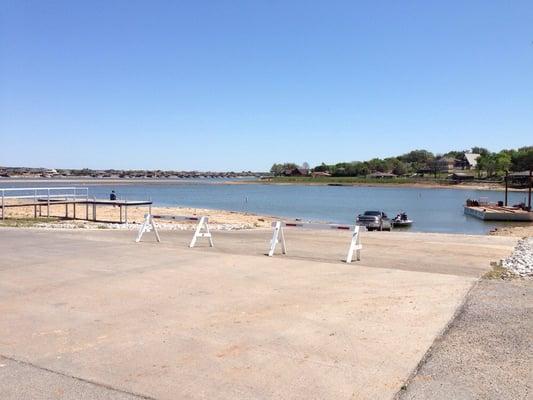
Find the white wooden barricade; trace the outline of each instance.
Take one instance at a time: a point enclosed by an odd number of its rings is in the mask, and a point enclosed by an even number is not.
[[[285,227],[290,228],[315,229],[329,229],[353,231],[348,252],[346,259],[346,263],[352,263],[354,252],[356,253],[356,260],[360,262],[360,252],[362,248],[359,232],[360,232],[360,227],[356,225],[355,226],[334,224],[326,224],[299,222],[291,222],[277,221],[272,223],[273,231],[273,236],[270,245],[268,256],[273,256],[277,245],[280,242],[283,255],[287,253],[283,228]]]
[[[139,230],[136,240],[136,243],[140,241],[144,233],[149,232],[153,230],[157,240],[159,243],[161,240],[154,220],[156,219],[178,221],[198,221],[193,237],[188,247],[194,247],[198,238],[208,238],[210,247],[214,247],[214,245],[208,224],[208,217],[203,216],[199,217],[180,216],[164,215],[159,215],[145,214],[145,218]]]

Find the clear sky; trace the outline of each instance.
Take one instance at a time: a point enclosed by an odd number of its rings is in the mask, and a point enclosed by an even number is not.
[[[439,152],[479,145],[496,150],[533,144],[533,1],[310,1],[271,0],[223,1],[40,1],[0,0],[0,165],[63,167],[229,170],[268,170],[273,162],[295,161],[311,163],[348,161],[397,155],[417,147]]]

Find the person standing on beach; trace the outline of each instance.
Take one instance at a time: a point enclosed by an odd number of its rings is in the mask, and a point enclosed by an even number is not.
[[[112,190],[109,197],[111,201],[116,201],[117,199],[117,198],[116,194],[114,190]]]

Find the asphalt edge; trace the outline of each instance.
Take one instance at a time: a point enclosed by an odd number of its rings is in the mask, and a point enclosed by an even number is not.
[[[463,314],[464,310],[472,292],[481,282],[485,278],[481,277],[476,280],[468,290],[452,316],[433,341],[413,370],[410,373],[403,383],[401,387],[391,399],[392,400],[400,400],[400,397],[405,391],[409,385],[418,374],[420,370],[427,362],[436,346],[441,342],[450,330],[459,316]]]

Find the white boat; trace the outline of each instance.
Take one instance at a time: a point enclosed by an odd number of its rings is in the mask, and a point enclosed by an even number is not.
[[[394,227],[408,227],[412,225],[413,221],[409,219],[406,213],[399,213],[392,221],[392,223]]]

